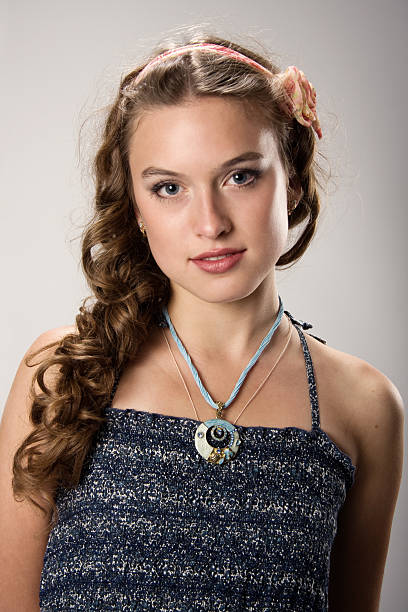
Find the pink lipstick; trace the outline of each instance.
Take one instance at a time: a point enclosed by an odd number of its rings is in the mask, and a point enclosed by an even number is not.
[[[205,252],[194,258],[192,260],[198,267],[205,271],[212,273],[222,273],[227,271],[237,264],[242,258],[244,254],[244,250],[239,251],[235,249],[224,248],[212,251]]]

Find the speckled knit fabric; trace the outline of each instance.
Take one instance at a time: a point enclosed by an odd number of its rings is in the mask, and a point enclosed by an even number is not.
[[[317,612],[328,610],[328,585],[330,552],[337,528],[337,515],[354,480],[355,466],[320,427],[318,401],[311,358],[303,331],[295,324],[303,345],[312,415],[312,429],[308,431],[294,427],[278,428],[237,426],[242,443],[236,458],[221,466],[208,464],[196,451],[194,437],[198,422],[194,419],[106,407],[106,422],[99,431],[85,463],[79,486],[73,490],[60,489],[56,497],[61,519],[50,535],[44,559],[40,591],[41,612],[80,611],[127,611],[216,612],[263,611]]]

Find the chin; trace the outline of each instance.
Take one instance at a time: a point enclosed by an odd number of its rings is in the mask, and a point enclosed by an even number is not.
[[[236,280],[228,282],[229,279],[220,276],[215,278],[211,278],[206,282],[202,282],[199,287],[187,286],[171,282],[172,290],[177,293],[182,287],[182,290],[204,302],[211,303],[227,303],[241,300],[251,295],[258,288],[262,281],[260,278],[258,282],[254,282],[254,278],[246,279],[246,282]],[[221,282],[210,283],[211,280],[217,280]]]

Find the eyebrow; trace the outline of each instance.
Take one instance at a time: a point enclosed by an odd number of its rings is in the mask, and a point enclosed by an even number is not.
[[[261,153],[253,151],[248,151],[223,163],[218,169],[218,171],[224,170],[240,162],[247,161],[263,159],[264,156]],[[174,171],[164,169],[151,166],[143,170],[141,174],[142,178],[147,178],[158,175],[163,175],[163,174],[176,177],[180,177],[185,176],[181,173],[178,173]]]

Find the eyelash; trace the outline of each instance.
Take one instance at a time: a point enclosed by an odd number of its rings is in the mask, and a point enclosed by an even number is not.
[[[244,168],[236,170],[232,173],[230,178],[237,174],[249,174],[254,178],[250,182],[242,185],[236,185],[239,189],[254,186],[262,173],[259,169],[255,169]],[[178,194],[174,196],[168,195],[167,197],[161,196],[158,193],[159,190],[167,185],[177,185],[177,183],[170,181],[163,181],[154,185],[151,189],[152,195],[160,199],[174,199]]]

